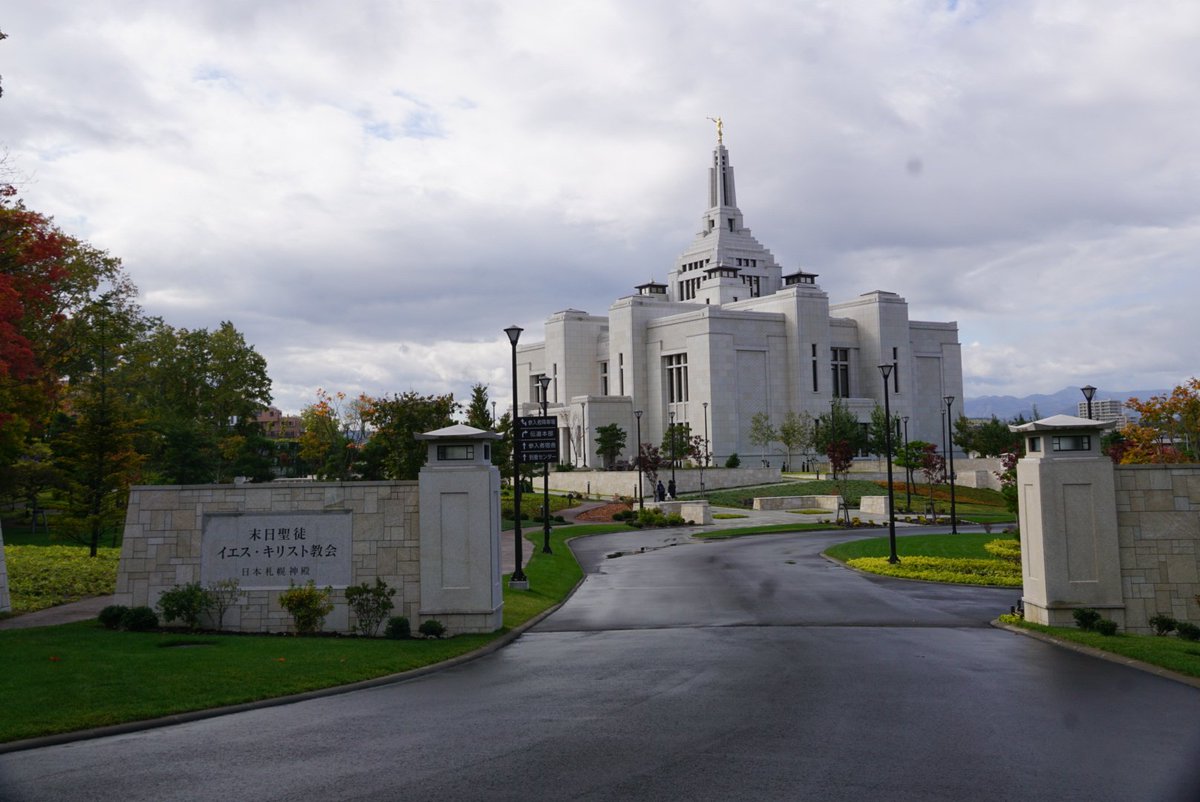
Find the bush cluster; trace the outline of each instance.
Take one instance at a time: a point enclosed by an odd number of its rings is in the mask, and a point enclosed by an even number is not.
[[[320,630],[324,623],[326,616],[332,611],[334,606],[330,599],[332,592],[332,586],[321,589],[316,587],[314,581],[310,579],[305,585],[298,586],[289,582],[289,589],[281,593],[279,597],[280,605],[291,614],[296,630],[298,634],[312,634]]]
[[[157,628],[159,623],[157,616],[149,606],[140,606],[131,608],[123,605],[109,605],[102,610],[98,616],[99,622],[108,629],[138,632],[149,631]]]
[[[199,629],[203,617],[210,613],[218,630],[222,629],[224,615],[244,594],[237,579],[227,579],[208,583],[207,587],[201,586],[198,582],[176,585],[161,595],[156,605],[165,621],[182,621],[191,632]]]
[[[418,630],[420,634],[427,638],[440,638],[444,636],[446,632],[445,626],[439,621],[435,619],[428,619],[420,624]]]
[[[632,515],[625,518],[630,526],[637,528],[652,528],[680,526],[693,523],[689,521],[685,521],[678,513],[665,514],[659,508],[648,507],[634,513],[631,509]]]
[[[1109,619],[1104,619],[1098,611],[1090,608],[1077,608],[1072,613],[1078,627],[1085,631],[1094,631],[1102,635],[1111,636],[1117,634],[1118,626],[1115,622]]]
[[[355,614],[356,622],[355,627],[358,634],[374,638],[383,620],[394,606],[391,599],[397,592],[377,576],[374,587],[369,586],[365,581],[359,585],[348,587],[345,592],[348,604]]]
[[[1149,624],[1157,636],[1165,636],[1174,630],[1179,638],[1189,641],[1200,641],[1200,626],[1187,622],[1181,622],[1165,614],[1159,613],[1149,619]]]
[[[410,622],[408,618],[404,616],[393,616],[389,618],[385,631],[385,637],[391,639],[408,639],[412,637]]]
[[[983,548],[989,553],[1001,559],[1020,564],[1021,559],[1021,550],[1020,541],[1015,539],[997,539],[984,543]]]

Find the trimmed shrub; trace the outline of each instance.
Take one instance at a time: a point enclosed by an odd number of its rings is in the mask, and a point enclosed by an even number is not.
[[[1021,561],[1021,554],[1020,541],[1013,539],[996,539],[984,543],[983,548],[990,554],[998,558],[1018,563]]]
[[[1179,622],[1176,627],[1176,631],[1179,638],[1189,641],[1200,641],[1200,626],[1187,622]]]
[[[112,630],[116,630],[120,628],[122,619],[129,608],[123,605],[109,605],[102,609],[98,616],[98,621],[106,628]]]
[[[137,606],[126,610],[121,619],[121,629],[133,632],[142,632],[157,629],[159,622],[158,617],[152,608],[145,606]]]
[[[1085,631],[1095,631],[1097,622],[1101,621],[1101,614],[1095,610],[1090,608],[1078,608],[1073,611],[1073,617],[1078,627]]]
[[[736,453],[732,453],[726,460],[724,466],[727,468],[738,468],[740,465],[740,458]]]
[[[1176,630],[1178,623],[1175,619],[1169,616],[1159,613],[1149,619],[1148,623],[1153,628],[1155,636],[1165,636],[1171,632]]]
[[[408,618],[404,616],[393,616],[389,618],[385,631],[385,637],[391,639],[408,639],[412,637],[410,622]]]
[[[1108,619],[1101,619],[1094,624],[1094,630],[1100,634],[1106,636],[1113,636],[1117,634],[1118,626],[1116,622]]]
[[[419,633],[428,638],[440,638],[445,635],[446,629],[444,625],[439,621],[435,619],[430,619],[421,623],[419,627]]]
[[[359,585],[348,587],[345,592],[347,601],[356,618],[355,628],[359,634],[371,637],[376,635],[383,620],[394,606],[391,599],[396,593],[395,588],[389,588],[383,580],[376,576],[375,587],[370,587],[365,581]]]
[[[318,589],[311,578],[305,585],[299,586],[290,583],[288,590],[281,593],[279,597],[280,606],[291,614],[298,634],[312,634],[320,630],[324,624],[325,618],[333,609],[333,604],[330,600],[333,588]]]
[[[161,594],[156,606],[165,621],[181,620],[193,632],[199,628],[201,618],[213,605],[213,599],[207,590],[197,582],[181,585],[176,585]]]

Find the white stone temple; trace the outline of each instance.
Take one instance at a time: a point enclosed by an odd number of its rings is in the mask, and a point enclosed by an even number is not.
[[[756,465],[760,449],[749,441],[751,417],[765,411],[777,427],[789,410],[818,416],[829,411],[832,399],[840,399],[864,425],[885,398],[879,364],[894,364],[889,390],[892,415],[908,418],[908,439],[941,443],[943,397],[955,396],[955,414],[962,408],[962,374],[957,322],[911,321],[907,302],[897,293],[876,290],[832,306],[813,273],[785,271],[746,226],[737,201],[733,168],[718,129],[701,228],[667,273],[667,283],[650,282],[614,302],[603,316],[572,309],[552,314],[545,323],[545,342],[518,345],[518,382],[522,414],[538,414],[541,397],[539,378],[548,375],[548,413],[559,418],[562,462],[595,466],[595,429],[614,422],[629,434],[623,459],[634,460],[637,451],[635,410],[640,410],[641,441],[659,444],[670,421],[690,424],[692,434],[708,434],[713,465],[722,465],[730,453],[739,453],[745,465]]]

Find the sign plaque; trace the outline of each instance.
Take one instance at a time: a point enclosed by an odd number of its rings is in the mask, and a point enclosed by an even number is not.
[[[520,423],[519,458],[522,463],[558,463],[559,457],[557,419],[553,416],[521,416]]]
[[[348,587],[351,583],[352,512],[227,514],[204,515],[201,546],[201,583],[235,578],[243,590],[287,589],[290,584],[302,585],[311,579],[318,586]]]

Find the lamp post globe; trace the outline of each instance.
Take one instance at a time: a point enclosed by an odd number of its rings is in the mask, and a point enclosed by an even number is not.
[[[1086,385],[1080,389],[1086,400],[1087,417],[1090,421],[1092,418],[1092,402],[1097,388],[1090,385]]]

